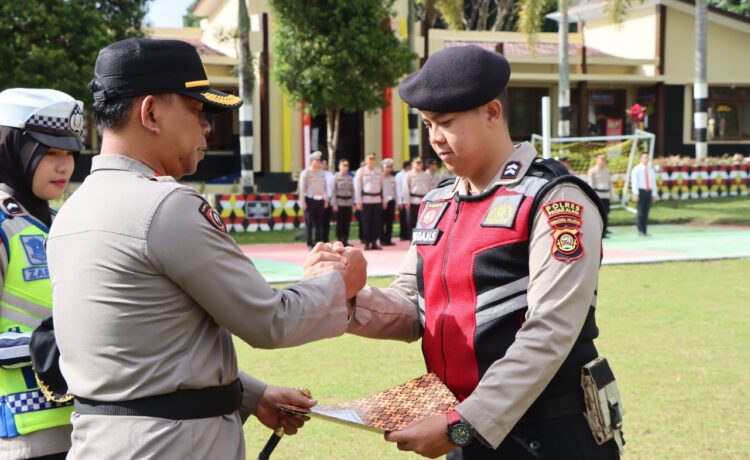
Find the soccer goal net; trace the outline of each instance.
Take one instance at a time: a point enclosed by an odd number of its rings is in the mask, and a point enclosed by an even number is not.
[[[633,167],[639,162],[641,154],[645,153],[649,154],[649,159],[653,158],[655,136],[651,133],[638,130],[633,135],[608,136],[552,138],[546,144],[542,135],[532,134],[531,142],[545,158],[553,158],[564,163],[572,173],[586,180],[589,169],[595,165],[597,156],[602,155],[606,157],[612,180],[612,195],[610,200],[612,207],[623,207],[633,211],[635,210],[628,206],[630,174]]]

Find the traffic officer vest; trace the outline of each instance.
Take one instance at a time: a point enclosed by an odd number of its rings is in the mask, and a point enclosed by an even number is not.
[[[532,223],[544,195],[560,182],[573,182],[580,186],[599,207],[600,202],[593,190],[581,180],[560,170],[557,162],[550,164],[550,160],[537,160],[531,165],[522,181],[505,186],[496,184],[480,195],[462,196],[453,192],[454,179],[444,181],[423,200],[412,241],[417,247],[417,281],[420,322],[423,329],[422,348],[428,371],[436,373],[461,402],[472,393],[489,367],[504,356],[524,322],[528,306],[526,294],[529,283],[529,241]],[[582,330],[568,357],[550,383],[527,413],[538,412],[537,407],[549,417],[548,402],[562,395],[575,394],[583,409],[583,396],[580,385],[581,368],[598,355],[592,340],[598,336],[594,312],[595,294]]]
[[[0,296],[0,333],[11,332],[23,333],[33,331],[45,316],[50,316],[52,294],[44,244],[49,230],[45,226],[23,212],[11,214],[0,208],[0,239],[7,255],[7,269],[4,275],[5,280]],[[62,404],[47,400],[39,388],[31,365],[27,364],[12,368],[0,367],[0,437],[13,437],[68,424],[72,410],[72,403]]]

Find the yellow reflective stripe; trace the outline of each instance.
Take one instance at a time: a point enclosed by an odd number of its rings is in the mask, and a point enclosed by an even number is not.
[[[34,328],[38,327],[42,320],[43,319],[34,316],[17,311],[15,308],[4,302],[0,302],[2,303],[3,308],[1,316],[4,318],[27,327]]]
[[[191,88],[203,86],[209,86],[210,83],[209,80],[196,80],[198,81],[193,81],[185,82],[185,88]]]
[[[0,302],[5,302],[15,307],[20,310],[24,310],[33,315],[44,317],[49,316],[52,311],[51,309],[34,303],[11,294],[6,288],[0,295]]]

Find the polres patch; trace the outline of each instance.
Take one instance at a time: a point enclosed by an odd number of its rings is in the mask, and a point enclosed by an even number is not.
[[[47,258],[45,248],[45,240],[43,235],[21,235],[20,239],[26,255],[29,265],[47,265]]]
[[[218,212],[214,209],[207,203],[203,202],[199,207],[199,211],[209,223],[222,232],[227,233],[226,226]]]
[[[434,229],[448,206],[449,202],[434,202],[426,201],[423,207],[417,223],[416,227],[420,229]]]
[[[583,206],[575,202],[563,200],[547,203],[542,208],[548,219],[548,222],[552,230],[550,234],[552,238],[551,255],[557,259],[569,263],[582,257],[584,253],[584,249],[581,239],[582,233],[581,233]]]

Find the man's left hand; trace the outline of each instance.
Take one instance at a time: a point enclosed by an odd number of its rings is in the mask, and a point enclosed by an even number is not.
[[[273,386],[268,385],[257,406],[255,415],[263,425],[274,430],[280,427],[284,428],[284,432],[289,435],[294,435],[304,424],[308,417],[284,412],[276,407],[278,403],[291,405],[304,408],[310,408],[317,404],[316,400],[306,397],[298,390],[290,388]]]
[[[412,451],[428,458],[436,458],[445,455],[457,448],[455,444],[451,443],[447,435],[447,417],[444,415],[436,415],[421,420],[400,431],[386,433],[385,438],[388,441],[397,443],[399,450],[408,451]]]

